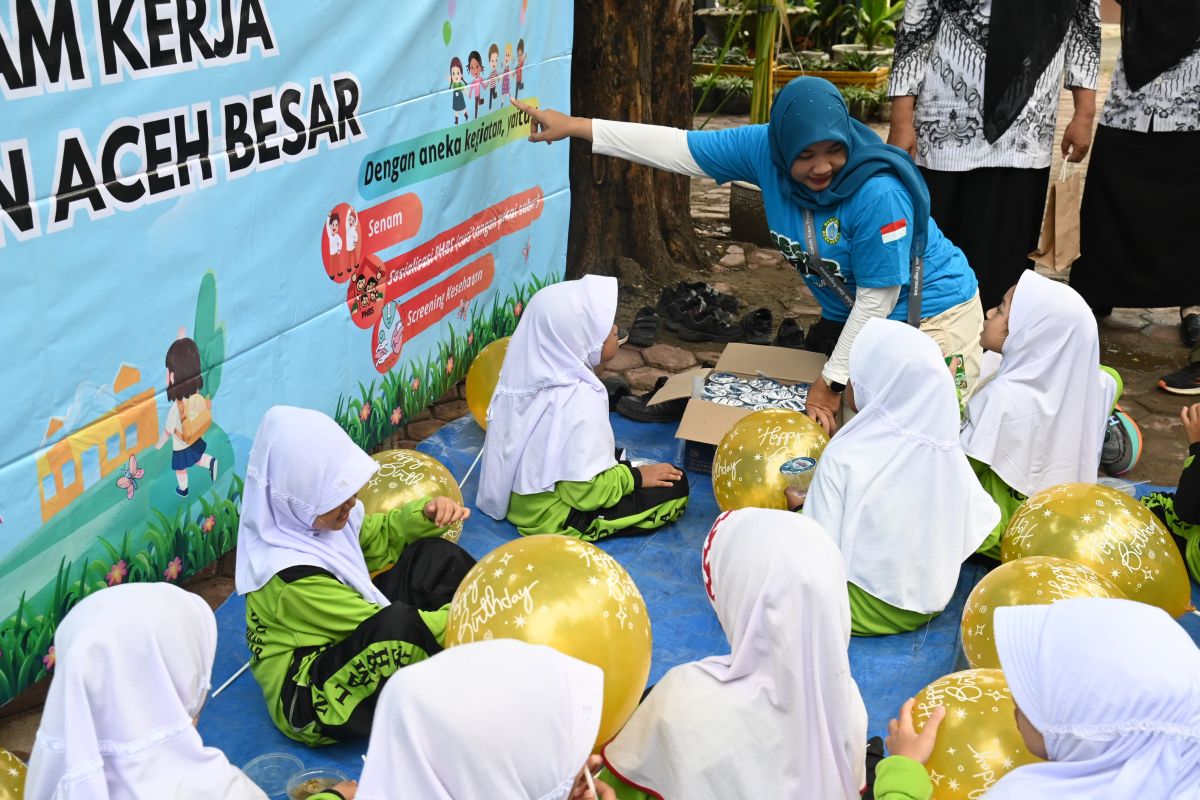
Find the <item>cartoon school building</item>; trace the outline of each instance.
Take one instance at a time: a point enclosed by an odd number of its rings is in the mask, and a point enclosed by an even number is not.
[[[135,455],[154,445],[158,426],[158,414],[155,402],[155,389],[151,387],[139,393],[55,443],[38,455],[36,459],[42,521],[45,523],[79,497],[90,486],[126,464],[130,455]],[[140,370],[123,363],[113,382],[113,393],[118,394],[141,381]],[[52,417],[46,433],[47,440],[60,431],[65,423],[63,417]]]

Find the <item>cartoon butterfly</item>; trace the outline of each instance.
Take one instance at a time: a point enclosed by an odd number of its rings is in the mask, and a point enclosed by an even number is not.
[[[531,248],[531,244],[528,238],[521,251],[525,263],[527,264],[528,262]]]
[[[117,479],[116,483],[118,487],[126,490],[127,500],[132,500],[138,487],[138,482],[144,475],[144,469],[138,467],[136,456],[130,454],[128,465],[122,468],[122,475]]]
[[[458,319],[462,320],[466,320],[468,315],[468,309],[469,303],[465,299],[460,305],[458,309],[457,315]]]

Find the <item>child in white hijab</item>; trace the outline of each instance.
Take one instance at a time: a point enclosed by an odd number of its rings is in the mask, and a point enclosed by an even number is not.
[[[265,414],[250,453],[237,548],[236,589],[246,597],[247,640],[251,653],[251,668],[262,689],[270,717],[285,735],[309,745],[368,736],[378,692],[398,669],[441,651],[449,601],[474,560],[460,546],[439,538],[448,525],[466,518],[470,511],[446,497],[423,498],[391,512],[366,516],[356,494],[380,468],[325,413],[278,405]]]
[[[688,482],[683,472],[670,464],[633,465],[617,461],[614,437],[609,418],[608,393],[594,370],[617,354],[617,279],[591,275],[542,288],[532,297],[511,341],[489,410],[477,508],[495,519],[509,519],[521,534],[561,533],[592,541],[627,530],[642,532],[654,531],[683,514],[688,500]]]
[[[611,774],[601,776],[622,787],[617,794],[626,797],[624,784],[668,800],[728,800],[732,798],[821,798],[827,800],[858,798],[865,781],[867,714],[849,665],[850,616],[842,557],[825,532],[813,520],[783,510],[742,509],[719,516],[702,549],[702,570],[707,591],[731,648],[730,653],[675,667],[665,675],[602,754]]]
[[[402,672],[383,690],[379,706],[379,721],[372,733],[356,800],[474,800],[478,798],[504,798],[508,800],[561,800],[567,798],[598,734],[603,696],[603,673],[598,667],[564,655],[548,647],[511,640],[495,640],[457,646]]]
[[[266,795],[218,750],[204,745],[194,725],[208,694],[217,641],[216,620],[205,601],[173,585],[161,584],[126,584],[98,591],[84,599],[70,611],[55,633],[56,665],[29,766],[24,797],[32,800],[266,800]]]
[[[1116,402],[1118,388],[1112,374],[1101,371],[1096,321],[1084,299],[1067,285],[1027,270],[998,306],[988,311],[981,340],[985,350],[1000,354],[998,367],[967,404],[967,419],[961,435],[962,445],[984,487],[1003,512],[997,528],[1001,533],[1017,507],[1027,496],[1055,485],[1072,482],[1096,482],[1106,422]],[[998,556],[999,538],[990,554]]]
[[[976,479],[958,440],[960,420],[956,388],[937,343],[919,330],[898,321],[874,319],[866,323],[855,340],[849,362],[850,386],[847,401],[857,406],[858,414],[835,435],[819,460],[803,513],[819,522],[841,551],[848,576],[853,634],[878,635],[914,630],[943,610],[955,591],[962,561],[982,546],[1000,518],[1000,511]]]
[[[1159,608],[1123,599],[1086,598],[1063,600],[1050,605],[1001,608],[995,614],[995,636],[1000,660],[1017,708],[1017,725],[1029,750],[1048,761],[1017,768],[1000,779],[984,796],[989,800],[1122,800],[1133,798],[1184,800],[1200,799],[1200,653],[1183,628]],[[912,755],[911,738],[892,748],[894,756],[880,763],[875,797],[886,797],[892,777],[913,774],[917,766],[903,756]],[[918,761],[929,752],[915,752]]]

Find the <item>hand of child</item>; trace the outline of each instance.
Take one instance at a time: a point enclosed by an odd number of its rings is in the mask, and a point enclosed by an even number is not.
[[[1195,404],[1190,406],[1186,406],[1181,409],[1180,415],[1187,436],[1190,444],[1194,444],[1200,441],[1200,404]]]
[[[641,486],[645,488],[670,487],[684,476],[679,469],[669,464],[652,464],[636,467],[641,477]]]
[[[424,507],[423,512],[425,517],[439,527],[444,527],[468,519],[471,513],[469,509],[447,497],[439,496],[429,501]]]
[[[916,700],[911,698],[900,708],[899,719],[892,719],[888,725],[889,734],[884,743],[890,755],[904,756],[923,764],[928,761],[932,754],[938,729],[946,713],[944,705],[935,708],[921,732],[917,733],[914,728],[912,718],[912,710]]]
[[[594,775],[598,773],[603,765],[603,759],[597,755],[591,755],[585,767],[577,776],[568,800],[616,800],[617,796],[614,789],[603,782],[593,781],[595,788],[595,793],[590,789],[586,778],[584,774],[584,770],[590,771]]]
[[[831,389],[824,379],[817,379],[811,383],[806,400],[806,414],[820,425],[830,437],[837,431],[836,414],[841,405],[842,397]]]
[[[347,800],[355,800],[357,789],[357,781],[349,780],[336,784],[330,788],[339,793]]]
[[[806,492],[795,488],[790,487],[784,490],[785,499],[789,510],[795,512],[802,508],[806,499]]]

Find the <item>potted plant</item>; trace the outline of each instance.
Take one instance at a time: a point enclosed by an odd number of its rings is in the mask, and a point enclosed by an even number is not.
[[[858,41],[865,51],[890,57],[893,52],[894,35],[897,21],[903,17],[905,0],[860,0],[858,7],[850,18]]]
[[[865,123],[870,121],[878,107],[880,97],[877,91],[860,85],[838,87],[845,100],[851,116],[856,119]]]

